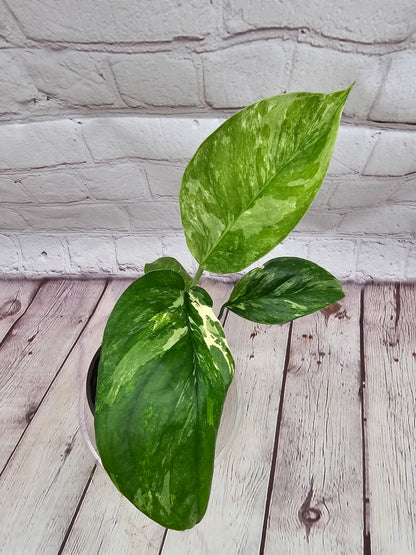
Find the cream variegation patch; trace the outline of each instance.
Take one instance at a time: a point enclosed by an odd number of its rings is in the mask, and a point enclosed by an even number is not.
[[[220,334],[221,326],[214,313],[211,307],[202,303],[190,292],[190,299],[192,304],[202,320],[202,324],[198,326],[200,332],[208,348],[215,347],[220,350],[229,369],[229,377],[232,378],[234,370],[234,362],[225,338],[224,332]],[[213,360],[214,366],[220,371],[217,363]]]

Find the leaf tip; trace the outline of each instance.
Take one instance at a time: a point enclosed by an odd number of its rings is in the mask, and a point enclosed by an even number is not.
[[[342,102],[345,103],[351,91],[355,85],[356,83],[356,81],[354,81],[349,87],[341,91],[338,92],[340,93],[342,100]]]

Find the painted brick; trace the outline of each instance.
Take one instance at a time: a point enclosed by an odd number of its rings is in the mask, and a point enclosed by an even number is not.
[[[416,203],[416,176],[409,176],[405,181],[398,184],[395,190],[391,195],[389,200],[393,202],[407,202]]]
[[[223,120],[215,118],[200,119],[182,118],[163,118],[133,117],[110,117],[80,120],[83,134],[94,159],[100,161],[127,158],[149,159],[163,161],[189,160],[203,140],[218,127]]]
[[[343,175],[357,173],[361,173],[368,160],[371,153],[381,131],[361,127],[352,125],[341,125],[337,137],[328,171],[328,175]]]
[[[228,30],[232,33],[237,33],[260,28],[297,29],[312,30],[325,36],[355,41],[360,43],[387,42],[398,42],[407,39],[414,31],[414,5],[412,0],[399,0],[393,4],[389,4],[382,0],[375,0],[371,2],[335,0],[331,3],[320,0],[314,4],[313,9],[306,9],[303,0],[294,0],[290,2],[282,2],[278,0],[263,0],[260,10],[257,3],[244,0],[227,0],[225,14],[225,19]]]
[[[403,278],[408,250],[408,242],[404,241],[395,241],[379,239],[364,239],[359,242],[359,247],[357,261],[357,269],[356,278],[365,280],[372,279],[399,280]]]
[[[41,204],[56,203],[64,203],[77,202],[88,199],[88,192],[78,177],[72,172],[67,170],[63,171],[52,171],[45,173],[34,173],[21,177],[21,181],[26,190],[36,202]]]
[[[184,172],[185,166],[158,164],[147,164],[145,169],[151,193],[153,197],[173,197],[178,198],[181,184],[182,177]]]
[[[358,209],[346,214],[342,221],[338,226],[337,231],[342,233],[367,234],[393,235],[400,234],[404,234],[409,235],[416,234],[416,206],[412,207],[400,205],[381,205],[383,206],[373,207],[366,209]]]
[[[30,76],[23,66],[21,61],[18,55],[4,51],[0,53],[0,66],[2,69],[2,78],[0,81],[0,114],[14,113],[18,113],[28,108],[32,110],[35,100],[39,97],[39,93]]]
[[[30,169],[72,163],[83,163],[89,159],[88,152],[80,134],[79,125],[69,120],[26,123],[18,123],[2,126],[2,131],[0,135],[0,169]]]
[[[354,240],[334,238],[313,238],[309,244],[309,259],[319,265],[324,265],[325,269],[333,274],[338,279],[351,279],[355,277],[357,250],[357,244]]]
[[[31,227],[38,230],[128,230],[128,219],[124,210],[119,207],[110,205],[90,204],[88,205],[73,204],[64,206],[42,206],[20,207],[19,211]]]
[[[198,268],[198,264],[192,255],[188,248],[184,234],[183,233],[179,235],[171,235],[163,237],[163,256],[168,256],[176,258],[191,275],[195,274]]]
[[[325,48],[315,47],[308,44],[299,44],[296,48],[295,55],[293,59],[293,68],[288,89],[290,92],[301,91],[306,87],[309,92],[331,92],[348,88],[355,80],[355,84],[344,107],[343,114],[347,116],[367,117],[383,79],[385,62],[379,57],[338,51],[333,48]]]
[[[288,61],[292,58],[293,44],[280,41],[263,41],[244,45],[234,46],[207,54],[203,58],[205,93],[206,100],[212,106],[217,108],[224,107],[243,107],[263,98],[285,92],[289,81],[290,69]]]
[[[316,196],[311,205],[311,209],[327,209],[329,204],[329,199],[333,193],[337,185],[333,183],[333,179],[329,175],[324,181]]]
[[[405,275],[406,279],[411,280],[416,280],[416,244],[413,240],[409,245],[407,258],[405,270]]]
[[[32,235],[32,234],[20,236],[19,240],[21,248],[23,265],[24,271],[32,274],[49,275],[52,273],[59,274],[65,273],[67,269],[67,260],[66,249],[61,239],[53,236]]]
[[[32,200],[23,189],[20,179],[10,177],[0,176],[0,203],[23,203],[23,204],[32,202]]]
[[[150,202],[140,202],[127,206],[126,210],[130,217],[131,226],[133,230],[139,230],[143,231],[150,230],[177,230],[182,228],[178,202],[156,201]]]
[[[2,273],[14,272],[20,269],[21,263],[21,258],[20,249],[13,240],[9,237],[5,235],[0,235],[0,266]]]
[[[148,54],[133,54],[123,57],[112,63],[112,68],[121,96],[128,106],[135,107],[148,105],[155,106],[189,106],[200,105],[198,78],[196,68],[190,59],[178,59],[167,53],[150,53]]]
[[[339,209],[344,209],[375,206],[387,202],[397,187],[396,180],[391,178],[379,179],[370,178],[366,179],[355,177],[343,181],[335,186],[333,192],[328,201],[328,205],[332,208]]]
[[[24,60],[27,70],[36,86],[47,96],[52,104],[59,102],[73,106],[90,106],[113,105],[114,97],[104,77],[105,63],[101,56],[96,54],[74,51],[62,51],[52,52],[48,49],[37,49],[24,53]]]
[[[0,0],[0,48],[6,48],[12,46],[18,47],[19,46],[24,46],[27,42],[26,38],[16,21],[2,0]]]
[[[382,131],[377,141],[369,159],[363,171],[364,175],[386,175],[397,176],[404,175],[416,172],[416,156],[414,155],[416,151],[416,132],[406,131],[390,130],[388,131]]]
[[[123,164],[100,166],[84,169],[79,171],[79,175],[93,198],[100,200],[131,200],[142,199],[148,196],[146,176],[143,169],[136,164],[128,163]]]
[[[124,272],[143,273],[144,265],[153,261],[162,256],[162,238],[153,236],[126,236],[116,238],[115,243],[117,263],[120,271]]]
[[[22,205],[7,205],[9,206],[0,205],[0,230],[21,230],[27,228],[27,224],[25,220],[21,217],[20,213]]]
[[[342,214],[337,212],[314,210],[310,209],[305,215],[296,227],[296,231],[300,233],[311,232],[327,233],[327,232],[336,230],[340,224],[343,218]]]
[[[416,104],[414,94],[416,87],[416,49],[406,51],[398,52],[392,55],[391,61],[388,73],[373,109],[370,115],[370,119],[377,121],[388,122],[395,122],[416,123]]]
[[[309,245],[311,240],[310,237],[304,237],[300,234],[298,232],[294,231],[291,235],[287,237],[268,254],[265,258],[269,259],[275,257],[290,256],[294,257],[309,258]]]
[[[309,247],[310,239],[303,236],[295,231],[288,237],[287,237],[279,244],[263,257],[256,261],[247,268],[242,271],[243,274],[266,263],[268,260],[279,257],[299,257],[308,259]]]
[[[109,236],[91,237],[93,236],[69,236],[67,240],[71,265],[77,272],[90,274],[115,273],[117,268],[113,238]]]
[[[191,37],[196,38],[205,36],[212,28],[214,20],[213,6],[208,2],[172,0],[156,0],[152,2],[132,2],[128,0],[103,0],[98,3],[94,0],[83,0],[81,9],[76,9],[72,1],[50,2],[46,3],[42,0],[7,0],[7,4],[14,13],[25,33],[30,39],[63,42],[95,43],[100,42],[119,42],[164,41],[179,37]]]

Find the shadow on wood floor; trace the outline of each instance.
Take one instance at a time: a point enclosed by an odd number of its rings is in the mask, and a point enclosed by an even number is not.
[[[111,554],[168,555],[387,554],[416,554],[416,286],[412,284],[345,284],[346,299],[318,313],[281,326],[265,326],[246,321],[230,313],[225,315],[225,331],[236,362],[235,377],[226,401],[218,442],[212,493],[206,517],[194,529],[184,532],[165,531],[122,498],[91,455],[80,427],[79,391],[84,387],[80,375],[90,362],[101,341],[104,326],[115,301],[130,282],[123,280],[66,280],[22,281],[0,281],[0,407],[1,429],[0,456],[0,554]],[[229,295],[231,285],[210,281],[205,283],[218,308]]]

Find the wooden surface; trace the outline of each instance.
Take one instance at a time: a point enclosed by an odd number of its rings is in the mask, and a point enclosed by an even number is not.
[[[167,531],[144,516],[119,494],[90,452],[84,435],[82,404],[79,397],[87,367],[100,342],[105,323],[116,300],[129,282],[121,280],[0,281],[0,411],[1,427],[0,458],[0,554],[60,554],[219,555],[386,554],[415,555],[416,546],[416,286],[412,284],[346,285],[346,298],[333,307],[283,326],[261,326],[225,313],[225,331],[236,362],[236,372],[226,400],[218,440],[212,493],[206,517],[194,529],[184,532]],[[222,283],[206,282],[217,311],[231,289]]]
[[[371,546],[374,553],[386,554],[397,553],[416,553],[416,307],[415,286],[395,284],[381,288],[376,286],[367,287],[364,297],[364,326],[366,401],[367,409],[369,526],[371,533]]]

